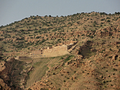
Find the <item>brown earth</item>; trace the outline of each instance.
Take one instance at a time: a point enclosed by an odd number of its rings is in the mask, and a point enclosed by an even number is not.
[[[48,17],[32,16],[6,26],[1,26],[0,29],[0,90],[26,90],[24,89],[33,90],[120,90],[120,13],[111,14],[92,12],[90,13],[84,13],[58,17]],[[69,45],[73,42],[78,42],[73,45]]]
[[[119,68],[120,62],[120,54],[119,49],[115,48],[112,51],[105,49],[102,54],[95,51],[99,51],[88,48],[91,46],[92,48],[95,44],[95,43],[88,41],[90,42],[86,42],[83,46],[81,46],[79,50],[80,50],[81,54],[83,54],[83,57],[79,56],[79,55],[73,58],[67,62],[66,61],[65,66],[60,64],[48,70],[48,71],[42,79],[42,80],[37,82],[29,88],[33,89],[31,90],[45,89],[56,90],[60,89],[64,90],[84,90],[88,89],[90,90],[94,90],[98,89],[99,90],[103,89],[108,90],[115,90],[120,89],[120,81],[119,83],[120,76],[120,72],[119,74],[120,66]],[[85,56],[85,53],[89,53],[88,49],[89,50],[90,50],[92,54],[86,54]],[[97,53],[95,55],[94,51],[95,52]],[[78,54],[80,54],[79,52]]]

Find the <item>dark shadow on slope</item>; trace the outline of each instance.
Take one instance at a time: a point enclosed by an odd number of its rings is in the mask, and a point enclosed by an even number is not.
[[[93,42],[91,41],[87,41],[84,45],[80,47],[78,54],[83,56],[84,58],[88,58],[93,55],[95,54],[96,50],[93,49],[92,51],[92,46]]]
[[[27,75],[28,77],[27,73],[29,72],[30,68],[31,67],[23,67],[27,65],[25,62],[16,60],[13,58],[11,58],[11,60],[5,63],[7,64],[5,64],[6,68],[1,72],[0,71],[0,76],[8,86],[10,86],[12,90],[24,90],[24,86],[26,85],[24,85],[26,81]]]
[[[117,54],[115,57],[115,60],[117,60],[118,56]]]

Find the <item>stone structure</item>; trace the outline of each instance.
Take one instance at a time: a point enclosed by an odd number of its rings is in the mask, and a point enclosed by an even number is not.
[[[68,54],[69,54],[69,49],[70,49],[78,42],[69,41],[71,42],[68,42],[62,45],[60,45],[53,47],[48,47],[45,49],[36,50],[31,52],[30,55],[32,57],[54,57],[63,55]]]
[[[61,56],[62,55],[69,54],[69,52],[67,50],[67,45],[63,45],[61,46],[57,46],[50,49],[47,49],[43,50],[43,52],[42,56],[49,57]]]

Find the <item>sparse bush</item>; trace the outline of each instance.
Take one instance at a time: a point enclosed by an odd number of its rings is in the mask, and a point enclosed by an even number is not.
[[[102,21],[106,20],[104,19],[104,18],[100,20]]]
[[[110,20],[107,20],[107,22],[110,22]]]
[[[100,12],[100,15],[106,15],[108,14],[104,12]]]
[[[29,88],[28,90],[33,90]]]
[[[117,69],[113,68],[114,71],[117,71]]]
[[[105,18],[108,19],[110,19],[110,17]]]
[[[48,16],[51,17],[51,15]]]
[[[82,36],[85,36],[83,33]]]
[[[115,73],[112,74],[115,75]]]
[[[119,15],[120,13],[120,12],[116,12],[114,13]]]
[[[64,61],[65,62],[69,61],[73,56],[74,58],[74,55],[71,55],[67,57]]]

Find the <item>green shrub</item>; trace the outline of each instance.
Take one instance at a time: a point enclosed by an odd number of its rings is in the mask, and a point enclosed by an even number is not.
[[[70,55],[63,61],[65,62],[69,61],[73,56],[74,58],[74,55]]]
[[[106,19],[101,19],[101,21],[104,21]]]
[[[28,90],[33,90],[29,88]]]
[[[110,20],[107,20],[107,22],[110,22]]]

